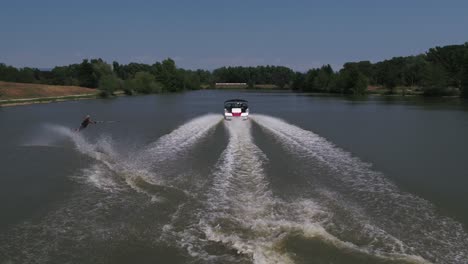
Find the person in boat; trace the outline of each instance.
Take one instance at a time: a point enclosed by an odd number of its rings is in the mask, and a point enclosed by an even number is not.
[[[90,114],[89,116],[88,114],[82,122],[79,128],[75,130],[77,131],[77,132],[82,130],[86,128],[89,124],[95,124],[98,122],[91,120]]]

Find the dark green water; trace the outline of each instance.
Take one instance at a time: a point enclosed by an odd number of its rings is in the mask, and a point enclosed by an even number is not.
[[[468,263],[468,154],[468,105],[455,99],[389,99],[378,97],[356,99],[271,92],[197,91],[182,94],[132,97],[0,108],[0,263]],[[221,116],[224,99],[243,98],[249,100],[251,117],[248,121],[224,121]],[[105,121],[78,133],[72,131],[87,113],[97,120]]]

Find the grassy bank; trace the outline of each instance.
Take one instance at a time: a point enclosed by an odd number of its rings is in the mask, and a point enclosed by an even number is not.
[[[21,105],[37,103],[45,103],[62,101],[94,98],[98,97],[99,90],[74,86],[45,85],[41,84],[31,84],[7,82],[0,81],[0,106],[6,106]]]
[[[0,107],[11,106],[25,105],[41,103],[48,103],[66,101],[74,100],[93,99],[98,97],[98,95],[96,94],[85,94],[83,95],[73,95],[69,96],[51,97],[36,98],[20,99],[16,99],[0,100]]]

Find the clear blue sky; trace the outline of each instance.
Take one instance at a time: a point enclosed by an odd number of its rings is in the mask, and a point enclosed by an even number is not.
[[[431,47],[452,44],[461,44],[468,41],[468,1],[399,0],[295,1],[216,0],[166,1],[98,1],[35,0],[19,1],[3,1],[0,7],[0,62],[15,66],[49,67],[80,62],[84,58],[100,57],[107,61],[154,63],[168,57],[174,58],[179,67],[211,69],[226,65],[284,65],[300,71],[330,63],[336,69],[341,67],[344,62],[364,60],[377,61],[393,57],[422,53]]]

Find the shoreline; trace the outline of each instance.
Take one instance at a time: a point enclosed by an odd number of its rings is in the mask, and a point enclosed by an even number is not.
[[[25,98],[13,99],[6,99],[0,100],[0,107],[7,107],[27,105],[38,104],[42,104],[62,102],[70,101],[85,100],[103,98],[105,98],[100,96],[98,92],[94,93],[87,94],[71,95],[62,96],[48,97]],[[126,94],[122,91],[118,91],[108,98],[123,96]]]
[[[96,93],[94,94],[69,95],[65,96],[47,97],[28,98],[12,99],[8,99],[0,100],[0,107],[6,107],[26,105],[51,103],[60,102],[80,100],[93,99],[97,99],[100,95]]]
[[[0,107],[16,106],[43,103],[61,102],[62,101],[95,98],[99,96],[100,92],[99,90],[85,87],[65,85],[53,85],[34,83],[21,83],[0,81]]]
[[[4,99],[0,100],[0,108],[5,107],[21,106],[26,105],[55,103],[60,102],[97,99],[101,98],[105,99],[106,97],[101,97],[99,93],[92,93],[88,94],[84,94],[72,95],[49,97],[22,98],[14,99]],[[295,92],[307,95],[326,96],[354,96],[352,95],[347,95],[332,93],[308,92],[301,92],[292,90],[260,89],[199,89],[202,90],[226,90],[231,91],[236,90],[241,91],[260,92]],[[408,94],[404,95],[398,94],[388,94],[371,92],[364,95],[359,95],[356,97],[368,96],[372,96],[392,98],[437,98],[450,99],[461,98],[458,96],[450,96],[428,97],[424,96],[421,94]],[[108,98],[118,97],[123,96],[128,96],[122,91],[117,91],[111,96],[107,97]]]

